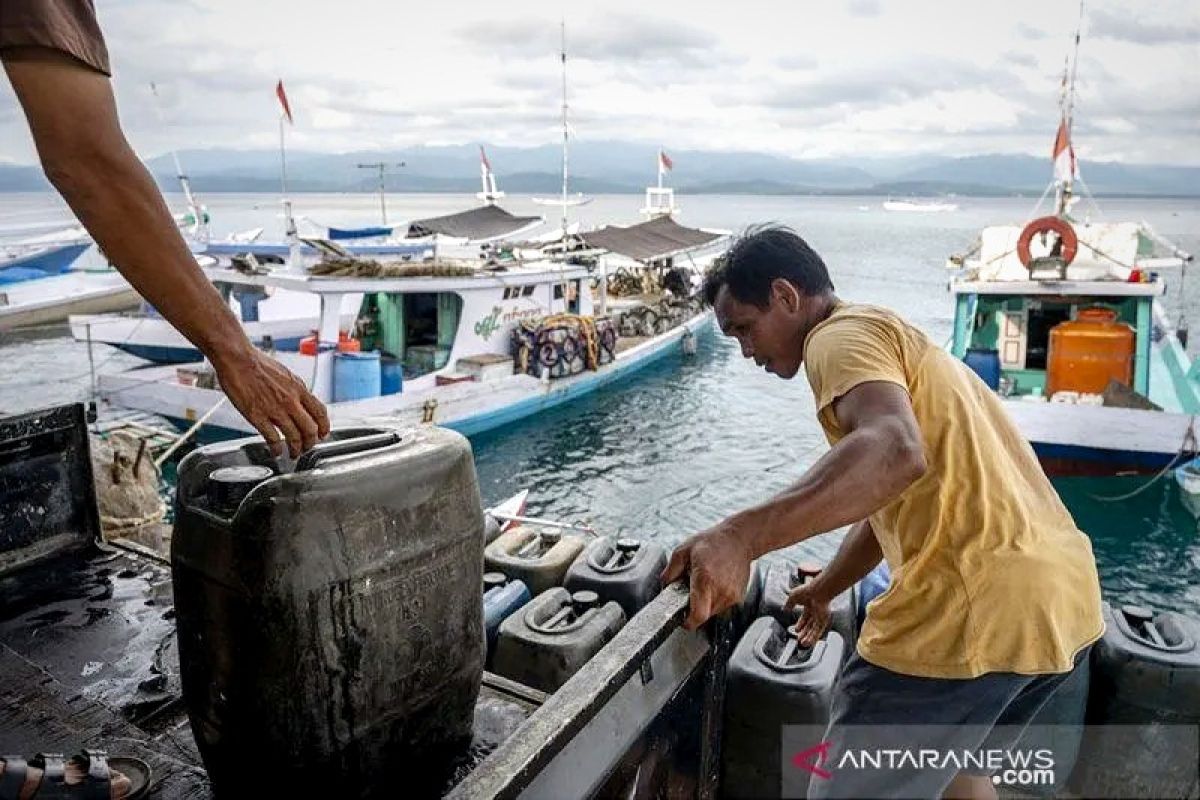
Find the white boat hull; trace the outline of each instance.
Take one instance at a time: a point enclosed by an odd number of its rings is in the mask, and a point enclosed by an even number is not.
[[[140,296],[117,271],[97,272],[69,272],[41,279],[25,281],[0,287],[0,296],[4,296],[5,302],[0,302],[0,331],[65,322],[73,314],[105,313],[133,309],[140,303]]]
[[[1190,462],[1174,470],[1174,476],[1179,489],[1179,494],[1183,504],[1193,517],[1200,518],[1200,470],[1195,462]]]
[[[619,353],[614,361],[595,370],[546,382],[522,373],[484,382],[465,382],[438,387],[423,378],[406,385],[402,393],[327,405],[334,426],[381,425],[400,427],[431,423],[446,426],[468,435],[480,433],[566,402],[624,377],[666,355],[681,351],[681,341],[710,327],[714,316],[709,309],[679,326]],[[219,390],[198,388],[178,382],[174,369],[165,367],[99,376],[99,397],[116,407],[146,411],[183,423],[198,420],[224,397]],[[228,403],[217,410],[205,425],[235,433],[252,434],[255,430]],[[286,362],[303,379],[310,382],[312,376],[303,374],[305,364],[311,371],[316,359],[297,356]]]
[[[1022,433],[1034,448],[1043,464],[1051,474],[1104,474],[1144,472],[1161,469],[1184,449],[1194,418],[1188,414],[1099,406],[1004,399],[1004,406]]]
[[[161,364],[186,363],[202,359],[200,352],[164,318],[142,315],[72,315],[69,319],[72,335],[77,341],[107,344],[139,357]],[[259,303],[259,321],[241,323],[247,337],[258,345],[268,336],[279,349],[296,350],[300,340],[317,328],[320,314],[320,297],[314,294],[284,290],[274,290],[273,294]],[[342,329],[349,329],[353,324],[361,302],[361,294],[350,294],[342,298]]]

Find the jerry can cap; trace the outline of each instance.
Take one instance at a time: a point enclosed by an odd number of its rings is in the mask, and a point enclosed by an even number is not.
[[[227,466],[215,470],[208,476],[207,497],[214,510],[224,513],[233,513],[252,489],[275,474],[269,467],[253,465]]]
[[[574,592],[571,596],[571,603],[578,610],[585,611],[598,605],[600,601],[598,594],[594,591],[590,590],[581,590]]]

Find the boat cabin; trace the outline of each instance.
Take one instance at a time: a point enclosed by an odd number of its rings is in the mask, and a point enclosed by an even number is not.
[[[997,389],[1006,396],[1034,395],[1050,397],[1057,386],[1050,379],[1052,366],[1064,371],[1070,365],[1051,362],[1051,341],[1056,329],[1062,336],[1077,328],[1092,356],[1109,360],[1115,377],[1125,375],[1125,384],[1144,396],[1149,390],[1152,302],[1165,291],[1162,282],[1120,283],[1113,281],[1061,282],[1023,281],[1019,282],[964,282],[954,284],[955,304],[954,332],[951,349],[955,356],[970,362],[991,353],[995,363]],[[1071,387],[1093,388],[1066,378]],[[1103,384],[1094,387],[1093,393],[1103,391]]]
[[[1166,242],[1146,226],[1135,223],[1103,224],[1075,223],[1064,217],[1042,217],[1024,226],[992,226],[984,229],[975,250],[970,255],[952,258],[948,266],[961,271],[949,286],[956,299],[951,350],[1004,397],[1097,405],[1110,405],[1191,413],[1200,410],[1200,385],[1186,350],[1186,327],[1171,332],[1159,303],[1167,290],[1163,269],[1183,266],[1191,257]]]
[[[401,367],[405,389],[433,386],[438,373],[453,373],[461,359],[489,354],[508,357],[511,349],[509,330],[522,320],[562,314],[593,315],[588,267],[547,261],[524,263],[500,270],[488,269],[477,262],[443,260],[393,265],[351,260],[319,267],[311,274],[272,273],[254,276],[228,270],[212,276],[214,280],[236,286],[285,289],[316,294],[320,299],[321,311],[317,330],[300,352],[280,352],[275,355],[299,376],[312,376],[313,391],[323,400],[333,400],[333,360],[337,351],[379,351],[380,357]],[[347,298],[357,303],[358,311],[353,326],[347,326],[343,310]]]

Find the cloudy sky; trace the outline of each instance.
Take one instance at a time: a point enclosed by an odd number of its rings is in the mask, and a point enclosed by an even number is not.
[[[826,0],[820,3],[777,0],[606,0],[602,3],[355,0],[95,0],[113,60],[115,85],[126,130],[139,153],[148,157],[176,147],[274,147],[277,137],[274,81],[283,77],[297,120],[290,139],[297,148],[334,151],[481,141],[526,147],[556,140],[559,110],[559,19],[566,18],[570,101],[574,134],[582,140],[640,140],[678,149],[759,150],[804,158],[932,152],[960,155],[996,152],[1047,153],[1057,124],[1058,85],[1080,7],[1072,0]],[[1076,139],[1081,159],[1200,165],[1200,4],[1192,0],[1089,0],[1079,66]],[[0,81],[0,159],[32,163],[32,146],[8,85]],[[159,84],[165,121],[160,123],[147,85]]]

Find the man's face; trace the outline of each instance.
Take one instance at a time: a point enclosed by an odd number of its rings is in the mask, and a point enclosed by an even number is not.
[[[718,293],[714,307],[716,319],[724,335],[737,339],[744,357],[752,359],[761,367],[784,379],[791,379],[800,368],[803,356],[803,336],[807,314],[807,299],[788,281],[778,279],[773,283],[768,305],[765,309],[752,304],[739,302],[724,285]]]

